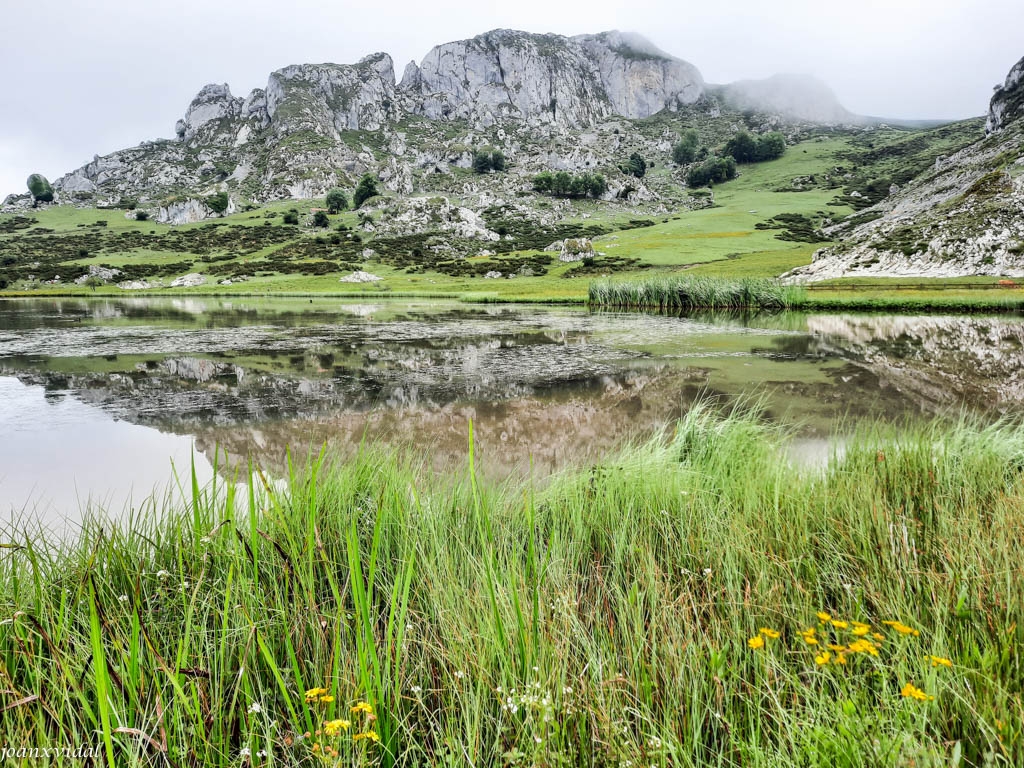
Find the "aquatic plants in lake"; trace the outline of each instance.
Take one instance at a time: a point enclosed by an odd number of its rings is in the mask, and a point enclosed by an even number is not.
[[[589,305],[597,307],[674,310],[766,309],[779,310],[792,308],[803,303],[805,290],[799,287],[785,285],[776,280],[760,278],[723,279],[719,278],[670,275],[645,277],[629,280],[597,280],[590,284],[588,297]]]

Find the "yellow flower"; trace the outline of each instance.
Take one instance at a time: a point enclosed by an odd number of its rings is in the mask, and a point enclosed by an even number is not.
[[[849,625],[847,621],[837,620],[832,620],[831,622],[834,627],[838,629],[846,629]]]
[[[868,634],[870,630],[870,626],[865,624],[855,623],[852,632],[855,636],[862,637]]]
[[[827,664],[830,660],[832,655],[829,651],[825,651],[815,656],[815,661],[817,665],[821,666]]]
[[[934,700],[934,696],[928,695],[922,690],[916,687],[912,683],[907,683],[901,691],[901,696],[908,698],[912,698],[921,701],[929,701]]]
[[[844,653],[840,652],[835,657],[832,662],[837,665],[846,665],[846,657]]]
[[[373,714],[373,708],[369,703],[365,702],[359,702],[349,710],[353,713],[363,712],[367,714]]]
[[[952,667],[952,661],[949,659],[932,655],[926,655],[925,659],[930,661],[933,667],[943,666],[946,667]]]
[[[336,697],[329,695],[323,695],[317,700],[321,703],[330,703],[334,701]]]
[[[819,643],[816,637],[816,629],[812,627],[805,630],[800,633],[800,634],[807,645],[815,645]]]
[[[780,634],[778,631],[772,629],[766,628],[761,628],[759,633],[770,639],[775,639],[779,638]]]
[[[899,633],[905,635],[919,636],[920,632],[898,621],[884,621],[883,624],[889,626]]]
[[[878,652],[876,646],[871,641],[864,639],[859,639],[848,646],[847,650],[854,653],[867,653],[873,656],[878,656]]]
[[[876,633],[872,633],[872,638],[877,641],[880,642],[884,641],[885,637],[881,633],[875,632]]]
[[[376,743],[380,741],[380,737],[376,732],[371,730],[363,733],[358,733],[353,735],[353,741],[358,741],[364,739],[366,739]]]
[[[759,635],[749,639],[747,642],[748,645],[751,649],[756,650],[763,648],[765,643],[764,638]]]
[[[830,643],[825,646],[830,650],[837,653],[845,651],[846,647],[842,645],[834,644]]]
[[[305,698],[308,703],[311,703],[321,699],[321,697],[328,693],[328,689],[318,687],[310,689],[305,692]]]
[[[341,719],[336,719],[324,723],[323,729],[325,734],[332,737],[338,735],[341,731],[349,729],[351,725],[350,721]]]
[[[829,623],[831,620],[830,614],[823,612],[819,612],[816,614],[820,623],[825,624]]]

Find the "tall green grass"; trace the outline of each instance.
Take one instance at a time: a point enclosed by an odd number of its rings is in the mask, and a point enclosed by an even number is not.
[[[598,307],[676,310],[711,309],[788,309],[803,304],[806,292],[802,287],[786,285],[776,280],[761,278],[729,279],[710,277],[670,275],[637,278],[628,280],[616,279],[597,280],[590,284],[588,297],[590,305]]]
[[[498,487],[478,482],[472,462],[462,477],[433,475],[408,456],[368,447],[351,462],[313,461],[279,490],[256,474],[248,508],[228,499],[225,488],[195,489],[192,510],[152,509],[121,527],[88,520],[76,541],[59,542],[8,531],[0,557],[0,746],[96,745],[118,765],[262,765],[923,766],[1023,764],[1024,608],[1024,428],[939,423],[897,431],[865,428],[824,470],[797,466],[786,458],[786,434],[742,413],[722,417],[697,407],[668,435],[536,488],[528,479]],[[837,620],[863,621],[885,637],[878,654],[848,652],[845,665],[815,663],[826,642],[855,642],[848,629],[818,622],[820,610]],[[747,644],[763,627],[781,633],[758,650]],[[908,682],[935,698],[928,702],[900,696]],[[881,622],[896,619],[921,634],[904,635]],[[813,626],[822,642],[811,647],[798,634]],[[322,731],[333,719],[351,722],[332,737]],[[349,711],[366,701],[375,713]],[[352,738],[372,731],[381,741]],[[306,700],[311,687],[329,691]]]

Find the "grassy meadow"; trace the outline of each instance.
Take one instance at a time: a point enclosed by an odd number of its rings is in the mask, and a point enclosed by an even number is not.
[[[479,482],[472,458],[462,475],[431,475],[412,457],[369,448],[344,465],[322,456],[297,469],[282,487],[258,478],[240,505],[232,487],[194,489],[188,509],[149,509],[119,526],[91,519],[76,540],[62,542],[8,530],[0,554],[0,745],[98,745],[108,765],[285,766],[397,765],[612,766],[1007,766],[1024,764],[1024,585],[1019,554],[1024,543],[1024,429],[1005,423],[940,422],[898,429],[865,427],[824,469],[795,465],[785,458],[786,434],[746,411],[721,415],[699,406],[669,435],[536,485],[527,477],[497,487]]]
[[[575,200],[565,225],[612,230],[594,240],[599,255],[591,266],[552,261],[544,275],[498,279],[414,269],[374,257],[357,265],[346,255],[345,264],[316,275],[332,257],[330,239],[359,230],[359,212],[348,211],[330,216],[329,229],[283,228],[283,214],[294,208],[301,217],[324,204],[319,200],[279,202],[211,221],[172,227],[136,219],[128,212],[56,206],[32,213],[33,227],[0,234],[0,252],[12,238],[38,233],[73,242],[64,269],[104,264],[122,269],[149,265],[166,281],[191,271],[210,274],[206,286],[126,292],[113,286],[85,287],[64,281],[56,285],[11,283],[6,295],[174,294],[321,295],[368,297],[440,297],[472,301],[500,301],[584,303],[595,279],[660,279],[685,274],[726,279],[771,278],[810,262],[814,251],[828,243],[800,241],[774,219],[779,216],[801,216],[807,225],[850,215],[860,203],[849,192],[877,176],[899,178],[933,164],[934,157],[968,142],[979,129],[972,121],[924,132],[882,129],[866,134],[822,134],[792,145],[781,159],[741,167],[739,178],[713,187],[713,206],[638,217],[646,226],[631,226],[631,216],[597,201]],[[957,280],[914,280],[926,287],[911,292],[895,289],[903,280],[879,280],[863,291],[817,291],[808,298],[823,308],[991,309],[1021,306],[1021,290],[945,290]],[[499,262],[541,256],[541,251],[527,250],[492,257],[471,255],[463,264],[480,272]],[[360,285],[338,283],[355,265],[384,278],[379,283]],[[235,268],[251,275],[247,281],[219,285],[216,275]],[[665,165],[650,173],[681,183],[681,172]],[[364,245],[373,249],[376,235],[362,233]],[[160,241],[173,234],[174,242]]]

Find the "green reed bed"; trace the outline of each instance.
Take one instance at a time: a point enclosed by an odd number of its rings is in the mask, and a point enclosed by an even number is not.
[[[594,281],[589,288],[589,304],[598,307],[677,310],[704,309],[789,309],[801,304],[806,292],[800,287],[785,285],[776,280],[757,278],[727,279],[708,277],[671,275],[645,277],[628,280],[612,279]]]
[[[477,483],[472,462],[462,477],[433,476],[407,457],[371,448],[346,464],[324,459],[292,477],[284,490],[254,491],[240,511],[224,489],[196,489],[187,511],[153,510],[120,527],[88,522],[77,541],[61,544],[8,531],[0,560],[0,746],[98,745],[109,765],[244,766],[389,765],[476,766],[924,766],[1024,764],[1021,640],[1024,633],[1024,429],[1012,425],[934,424],[897,432],[866,429],[825,469],[798,468],[784,457],[785,434],[743,414],[720,417],[698,407],[672,434],[536,488],[527,480],[498,487]]]

